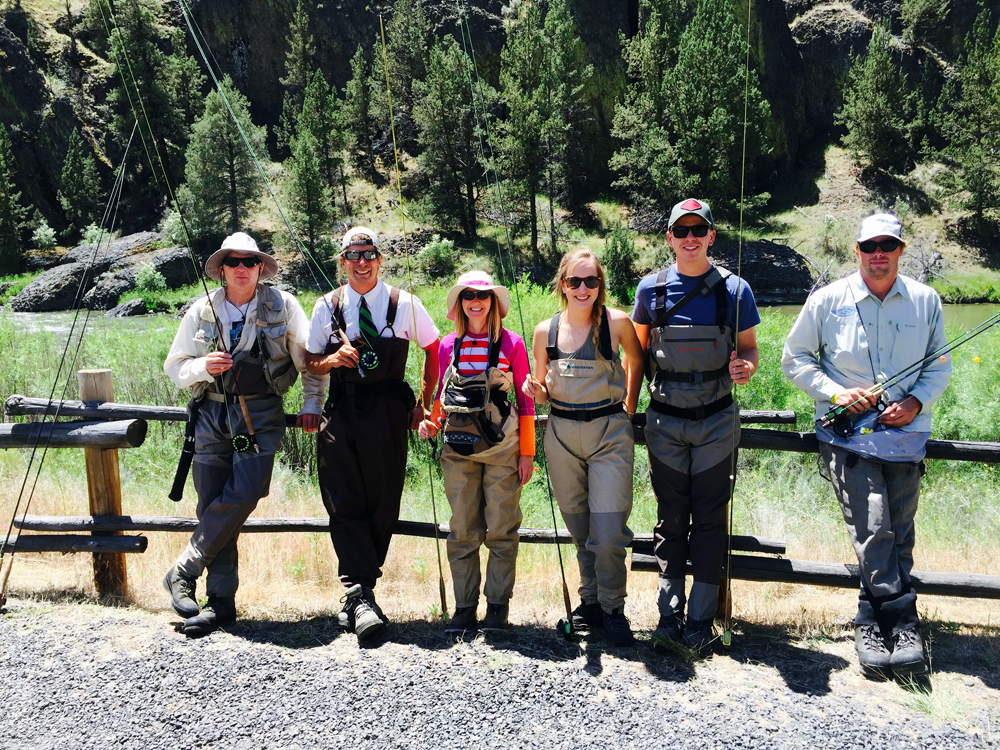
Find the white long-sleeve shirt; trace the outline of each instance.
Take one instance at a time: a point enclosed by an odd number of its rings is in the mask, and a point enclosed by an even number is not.
[[[212,341],[206,338],[202,331],[202,321],[214,322],[212,306],[222,328],[222,336],[227,337],[237,311],[225,302],[225,289],[211,290],[212,308],[204,297],[199,298],[187,311],[178,330],[164,364],[164,371],[178,388],[192,388],[197,395],[213,380],[206,367],[206,356],[212,349]],[[290,294],[279,291],[286,309],[287,319],[286,345],[295,367],[301,375],[304,394],[304,404],[300,414],[322,414],[326,379],[307,373],[305,358],[309,334],[309,321],[297,300]],[[254,344],[257,318],[257,298],[256,295],[245,309],[246,319],[240,339],[232,353],[250,350]]]
[[[886,380],[946,344],[940,296],[930,287],[900,274],[883,301],[869,291],[859,271],[818,290],[808,299],[786,340],[782,360],[782,368],[788,379],[814,399],[816,420],[820,419],[833,407],[832,398],[840,391],[855,387],[866,388]],[[901,431],[931,433],[931,406],[946,388],[951,375],[951,357],[947,355],[933,360],[888,389],[889,401],[897,401],[912,395],[922,403],[921,412]]]

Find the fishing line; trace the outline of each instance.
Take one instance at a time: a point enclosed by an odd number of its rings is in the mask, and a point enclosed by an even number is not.
[[[485,130],[492,160],[492,165],[511,269],[511,277],[514,284],[522,337],[526,347],[527,339],[518,284],[515,277],[513,249],[503,199],[500,177],[495,165],[495,150],[489,125],[478,67],[476,63],[471,31],[468,25],[467,14],[463,11],[461,0],[457,0],[459,23],[466,60],[466,72],[473,104],[473,110],[476,116],[480,152],[484,167],[484,174],[487,179],[487,191],[489,195],[489,162],[484,153],[481,133]],[[544,446],[539,455],[541,468],[545,475],[545,483],[553,524],[553,536],[559,564],[566,617],[559,620],[557,630],[568,640],[573,634],[572,606],[565,571],[555,510],[555,505],[545,453]],[[476,108],[476,94],[470,70],[470,61],[478,83],[480,103],[483,107],[483,119],[486,128],[480,127],[478,112]],[[502,270],[502,251],[498,238],[495,237]],[[466,37],[469,51],[465,51]]]
[[[731,568],[733,555],[732,540],[734,527],[735,503],[735,485],[737,466],[737,432],[740,426],[740,406],[736,403],[733,414],[731,462],[730,473],[730,489],[728,509],[728,524],[726,548],[726,583],[723,601],[724,628],[721,640],[724,649],[730,648],[732,639],[732,581]],[[750,54],[752,7],[752,0],[747,0],[747,28],[745,62],[745,89],[742,143],[737,275],[737,287],[735,311],[734,350],[739,358],[738,339],[739,335],[741,272],[744,231],[745,186],[750,66]],[[749,384],[750,372],[748,371],[747,385]]]
[[[407,239],[405,217],[401,188],[399,158],[394,125],[394,118],[386,50],[386,41],[382,13],[379,17],[382,45],[383,67],[385,75],[390,125],[395,165],[395,171],[401,218],[404,257],[405,257],[407,278],[410,288],[410,303],[413,326],[414,342],[420,347],[417,337],[416,306]],[[439,576],[439,593],[442,619],[447,624],[449,619],[446,589],[443,573],[443,565],[441,555],[440,532],[437,513],[430,453],[431,448],[428,443],[425,452],[428,468],[437,561]],[[421,374],[418,401],[423,417],[424,405],[424,379]]]
[[[21,512],[22,522],[28,511],[51,443],[55,424],[58,418],[70,385],[70,376],[66,378],[62,393],[52,414],[52,428],[48,432],[26,501],[25,493],[32,468],[45,428],[46,420],[53,405],[53,397],[60,381],[68,352],[74,337],[89,274],[92,270],[105,235],[105,227],[114,225],[121,196],[125,163],[138,126],[136,121],[125,150],[120,166],[101,219],[100,230],[90,258],[85,267],[75,295],[73,305],[74,315],[49,396],[47,405],[38,429],[19,492],[3,542],[0,546],[0,607],[6,602],[6,591],[22,529],[14,526],[17,516]],[[91,311],[88,307],[68,371],[73,371],[79,355]],[[13,532],[14,542],[6,568],[3,568],[3,560]],[[108,226],[108,216],[113,204],[115,213]],[[108,231],[108,245],[105,252],[110,251],[111,237]],[[20,511],[24,500],[24,511]]]

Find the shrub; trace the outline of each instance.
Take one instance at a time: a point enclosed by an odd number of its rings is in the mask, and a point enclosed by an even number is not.
[[[148,292],[156,294],[161,294],[167,291],[167,284],[164,276],[150,264],[143,264],[139,269],[136,275],[136,289],[141,292]]]
[[[47,223],[43,218],[32,234],[32,239],[38,249],[46,250],[54,248],[56,243],[56,233]]]
[[[92,223],[83,230],[83,244],[88,244],[92,245],[104,240],[107,236],[103,229]]]
[[[419,262],[424,272],[431,278],[440,278],[454,275],[457,265],[457,260],[453,240],[443,239],[439,235],[435,234],[430,242],[424,246],[419,255]]]
[[[608,289],[612,295],[623,303],[628,304],[632,303],[632,295],[638,281],[635,266],[637,257],[633,233],[617,221],[612,227],[610,233],[606,239],[602,260],[607,276],[607,283]]]

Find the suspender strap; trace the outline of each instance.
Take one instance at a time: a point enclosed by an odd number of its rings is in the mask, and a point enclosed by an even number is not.
[[[394,332],[394,324],[397,312],[400,289],[393,286],[389,286],[390,296],[386,317],[386,325],[383,329],[387,328]],[[416,337],[416,332],[414,332],[414,337]]]
[[[611,361],[613,357],[609,317],[606,306],[602,308],[601,326],[599,334],[599,349],[600,353],[605,360]]]
[[[663,311],[666,306],[666,278],[668,269],[664,268],[659,271],[654,289],[655,296],[654,299],[654,311]]]
[[[733,398],[730,393],[722,398],[705,406],[687,409],[675,407],[665,404],[654,399],[650,400],[648,409],[676,418],[697,421],[721,412],[733,404]]]
[[[713,268],[713,270],[700,280],[698,284],[673,305],[662,313],[650,324],[650,328],[658,328],[666,325],[671,318],[690,302],[698,296],[706,296],[715,288],[717,301],[716,322],[724,328],[726,313],[726,288],[724,283],[717,289],[717,285],[725,279],[724,274],[717,268]],[[656,292],[656,303],[660,305],[660,294],[661,288],[659,282],[659,274]],[[661,271],[660,274],[665,276],[665,271]],[[663,290],[665,300],[665,284]],[[718,304],[721,299],[723,304]]]
[[[557,346],[557,340],[559,323],[561,316],[561,312],[557,312],[550,320],[548,332],[548,340],[546,350],[549,361],[551,362],[559,359],[559,352]]]
[[[715,286],[716,300],[716,324],[722,331],[726,324],[728,295],[725,283],[721,283]]]

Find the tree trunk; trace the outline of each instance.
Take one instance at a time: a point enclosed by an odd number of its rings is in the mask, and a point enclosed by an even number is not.
[[[538,249],[538,226],[536,201],[537,193],[534,179],[529,178],[528,183],[529,198],[530,232],[531,237],[530,242],[530,246],[534,265],[539,265],[541,260]]]
[[[556,236],[554,212],[554,197],[553,199],[554,188],[551,165],[550,163],[548,170],[548,186],[549,196],[550,218],[550,230],[551,252],[554,260],[558,256]]]

